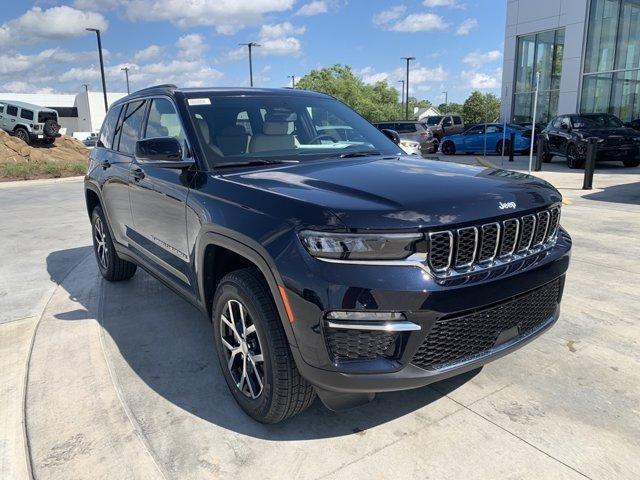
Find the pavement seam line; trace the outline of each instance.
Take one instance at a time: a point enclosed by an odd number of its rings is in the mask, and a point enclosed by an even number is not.
[[[45,312],[57,290],[73,271],[77,268],[92,254],[90,253],[78,261],[64,276],[59,282],[55,282],[55,286],[46,302],[45,301],[32,332],[30,343],[27,352],[22,387],[22,418],[23,442],[24,442],[26,466],[28,478],[33,480],[35,478],[33,474],[34,469],[27,424],[27,401],[29,374],[33,349],[40,324]]]
[[[483,166],[487,168],[499,168],[491,162],[490,161],[478,156],[476,156],[476,161],[482,166]]]
[[[100,283],[100,292],[99,303],[97,311],[98,315],[99,337],[101,347],[111,382],[124,412],[145,451],[158,471],[161,477],[166,480],[170,477],[161,464],[156,454],[146,438],[142,429],[127,404],[118,379],[106,349],[104,335],[104,317],[103,313],[104,299],[104,279]]]
[[[464,405],[447,395],[447,397],[473,414],[495,426],[533,448],[544,455],[559,463],[583,477],[590,480],[594,480],[592,478],[568,464],[545,451],[513,432],[478,412]]]

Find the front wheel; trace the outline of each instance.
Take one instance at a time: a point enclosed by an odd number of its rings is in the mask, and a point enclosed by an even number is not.
[[[315,398],[315,390],[298,372],[280,319],[269,291],[260,273],[253,267],[231,272],[222,279],[216,291],[212,308],[214,336],[217,353],[224,378],[237,403],[250,416],[262,423],[277,423],[297,414],[309,407]]]
[[[453,155],[456,153],[456,149],[455,145],[452,141],[448,140],[447,139],[442,145],[441,149],[443,154],[446,155]]]
[[[578,148],[573,144],[568,146],[567,151],[567,164],[570,169],[577,169],[582,168],[584,164],[584,160],[580,159],[578,152]]]
[[[17,127],[14,131],[14,136],[19,139],[28,144],[30,143],[30,139],[29,134],[27,130],[21,127]]]
[[[120,259],[116,251],[109,231],[104,213],[100,206],[96,206],[92,213],[92,232],[94,251],[100,272],[105,279],[113,282],[126,280],[131,278],[136,272],[137,266],[130,262]]]

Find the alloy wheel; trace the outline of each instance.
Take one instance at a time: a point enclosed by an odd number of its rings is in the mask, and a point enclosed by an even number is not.
[[[220,336],[228,370],[237,388],[246,396],[252,399],[258,398],[262,392],[265,379],[264,358],[262,349],[255,325],[248,311],[239,300],[231,299],[226,303],[221,315],[220,330]]]
[[[107,240],[104,225],[100,217],[96,217],[94,224],[94,234],[96,254],[101,266],[106,270],[108,267],[109,252],[107,246]]]

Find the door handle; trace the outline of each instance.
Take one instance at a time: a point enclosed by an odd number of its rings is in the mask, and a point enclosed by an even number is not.
[[[132,174],[134,178],[134,181],[138,182],[143,179],[145,178],[145,174],[143,170],[140,168],[136,168],[132,170]]]

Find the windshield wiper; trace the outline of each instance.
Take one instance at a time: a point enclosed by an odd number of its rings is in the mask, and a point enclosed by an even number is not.
[[[251,160],[236,162],[227,162],[219,163],[215,164],[214,168],[228,168],[237,167],[254,166],[276,164],[294,164],[300,162],[297,160],[278,160],[256,159]]]
[[[376,155],[381,155],[380,151],[374,150],[368,150],[364,151],[358,151],[340,154],[340,158],[349,158],[362,157]]]

